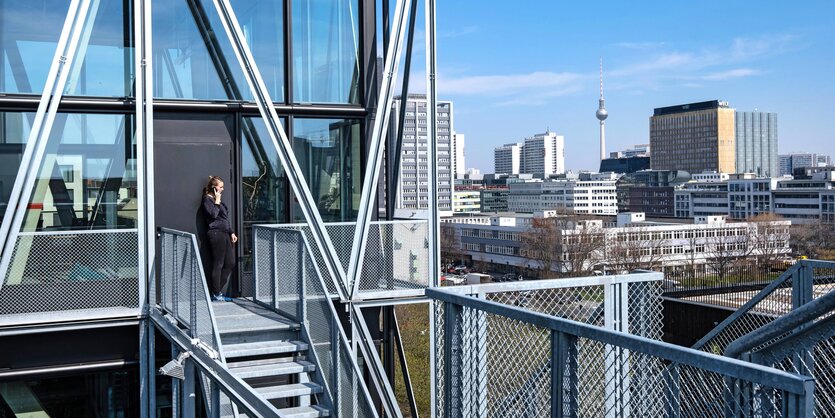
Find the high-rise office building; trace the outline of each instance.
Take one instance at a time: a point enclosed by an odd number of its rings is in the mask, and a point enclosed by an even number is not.
[[[547,131],[543,133],[525,139],[523,143],[511,143],[495,148],[494,153],[494,173],[515,174],[525,173],[542,175],[559,174],[565,172],[565,156],[564,137],[553,132]]]
[[[553,174],[560,174],[565,172],[564,137],[555,133],[547,130],[545,133],[537,134],[532,137],[525,139],[524,145],[522,151],[522,162],[521,172],[523,173],[548,175]]]
[[[424,209],[428,208],[427,129],[426,95],[420,94],[409,94],[405,103],[406,107],[400,163],[400,173],[396,191],[397,195],[395,207],[410,209]],[[456,158],[457,154],[453,139],[455,135],[461,136],[461,154],[463,158],[463,135],[454,133],[453,102],[438,99],[436,106],[437,136],[438,196],[437,204],[441,211],[451,211],[453,177],[457,168]],[[398,96],[394,100],[390,125],[390,133],[396,136],[398,123],[397,116],[403,103],[402,98]],[[463,172],[463,160],[461,166]]]
[[[452,169],[453,177],[457,178],[463,176],[467,173],[465,162],[465,135],[460,133],[453,132],[452,135],[451,154],[452,160]]]
[[[735,163],[735,137],[734,110],[729,107],[727,102],[715,100],[660,108],[654,109],[654,113],[650,120],[650,143],[652,151],[651,168],[657,170],[682,170],[694,173],[705,171],[714,171],[731,173],[736,172]]]
[[[737,173],[754,173],[762,177],[771,177],[779,175],[777,158],[778,136],[777,114],[768,112],[750,112],[736,111],[735,116],[736,161],[735,166]]]
[[[795,168],[827,166],[832,164],[830,155],[828,155],[813,153],[788,153],[790,154],[778,155],[778,175],[792,175]]]

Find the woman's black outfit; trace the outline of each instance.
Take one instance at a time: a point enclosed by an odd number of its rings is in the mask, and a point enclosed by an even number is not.
[[[228,216],[228,208],[225,203],[216,204],[214,198],[208,195],[204,195],[202,205],[208,224],[208,237],[212,255],[211,274],[209,285],[212,295],[216,295],[221,294],[226,285],[230,275],[235,266],[235,261],[233,247],[231,240],[232,229]]]

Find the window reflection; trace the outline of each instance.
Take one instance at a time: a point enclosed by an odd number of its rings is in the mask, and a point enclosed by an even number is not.
[[[161,98],[210,100],[251,100],[251,95],[227,37],[211,1],[204,0],[154,2],[153,8],[154,96]]]
[[[303,173],[324,221],[352,221],[356,219],[360,196],[361,182],[361,156],[360,123],[356,120],[330,119],[297,119],[293,122],[293,148]],[[294,221],[304,221],[297,203],[294,212]]]
[[[31,93],[38,94],[42,92],[69,5],[70,0],[32,0],[28,1],[0,1],[0,49],[0,92],[9,93]]]
[[[236,0],[231,3],[260,73],[274,102],[285,102],[284,74],[284,21],[283,2],[256,0]]]
[[[358,103],[359,52],[358,41],[358,6],[356,0],[292,0],[292,19],[293,82],[294,102],[313,103]]]
[[[13,93],[41,93],[43,89],[68,8],[69,0],[40,0],[21,2],[0,2],[0,43],[2,50],[0,57],[0,92]],[[86,27],[77,49],[77,54],[70,69],[64,94],[75,95],[115,97],[131,96],[133,54],[129,36],[126,32],[125,22],[130,20],[130,9],[127,5],[127,0],[101,0],[92,3],[88,14]]]
[[[5,213],[21,161],[26,140],[28,138],[34,113],[6,112],[0,112],[0,223],[2,223],[2,217]]]
[[[22,231],[135,228],[137,217],[137,199],[136,164],[133,117],[124,115],[88,114],[57,114],[22,227]]]

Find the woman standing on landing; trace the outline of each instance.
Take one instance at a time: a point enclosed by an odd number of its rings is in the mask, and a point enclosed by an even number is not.
[[[208,223],[208,237],[212,257],[210,282],[208,283],[213,299],[219,301],[231,301],[228,297],[224,296],[223,291],[227,284],[227,280],[235,266],[233,244],[237,242],[237,236],[232,230],[228,215],[228,207],[220,200],[224,189],[224,183],[219,176],[210,176],[207,186],[203,190],[202,207]]]

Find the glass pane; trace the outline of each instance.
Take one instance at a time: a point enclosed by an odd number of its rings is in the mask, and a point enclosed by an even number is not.
[[[284,20],[283,2],[266,2],[262,0],[233,0],[232,5],[263,79],[274,102],[285,102],[284,47]]]
[[[22,229],[24,231],[135,228],[137,216],[136,164],[133,117],[124,115],[88,114],[57,114]]]
[[[287,188],[284,172],[265,126],[260,118],[244,117],[242,121],[242,185],[244,214],[242,247],[244,258],[243,268],[246,273],[253,270],[250,262],[252,241],[251,232],[253,224],[265,224],[286,223],[289,219],[286,209]]]
[[[251,100],[251,95],[224,30],[218,19],[216,10],[210,1],[195,1],[175,0],[154,3],[153,11],[154,81],[155,97],[162,98],[210,100]]]
[[[358,120],[331,119],[296,119],[293,124],[293,148],[314,200],[318,203],[320,214],[325,222],[352,221],[356,219],[361,189],[361,153],[360,124]],[[303,221],[300,210],[294,209],[293,221]]]
[[[34,113],[0,112],[0,223],[2,223],[2,218],[5,213],[21,161],[26,141],[29,135]]]
[[[132,96],[133,70],[133,49],[130,45],[131,34],[126,33],[125,22],[132,19],[131,9],[126,0],[101,0],[97,2],[92,2],[86,28],[65,89],[65,94],[114,97]]]
[[[70,0],[32,0],[30,1],[4,1],[0,2],[0,62],[0,92],[9,93],[31,93],[38,94],[42,92],[69,5]]]
[[[292,0],[293,83],[294,103],[359,103],[358,94],[359,58],[357,0]]]

